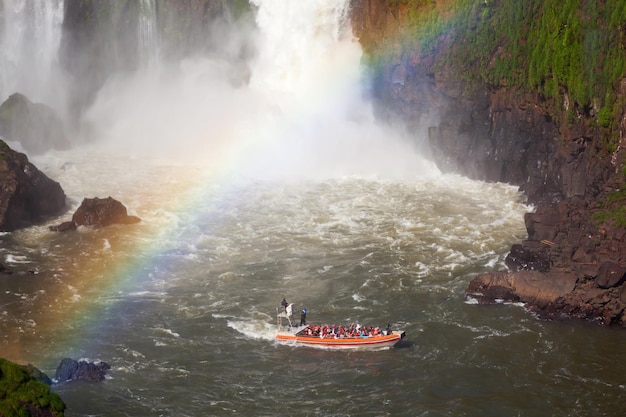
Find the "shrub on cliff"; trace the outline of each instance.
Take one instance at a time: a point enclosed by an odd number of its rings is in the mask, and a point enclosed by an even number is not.
[[[34,415],[41,416],[60,417],[64,416],[65,405],[57,394],[51,393],[49,387],[33,378],[22,366],[12,363],[4,359],[0,358],[0,416],[7,417],[24,417]]]

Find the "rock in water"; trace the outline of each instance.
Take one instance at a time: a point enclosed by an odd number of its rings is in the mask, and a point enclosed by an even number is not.
[[[133,224],[141,221],[137,216],[128,216],[126,207],[120,202],[110,197],[102,199],[96,197],[94,198],[85,198],[74,214],[71,221],[65,222],[55,226],[51,226],[50,230],[62,232],[73,230],[79,226],[85,226],[98,228],[105,227],[115,224]]]
[[[524,270],[516,272],[501,271],[492,273],[487,273],[479,275],[470,282],[466,294],[484,303],[492,303],[498,300],[528,303],[543,308],[555,302],[560,298],[574,290],[577,279],[575,275],[566,273],[556,274],[548,274],[537,271]]]
[[[53,181],[31,164],[26,156],[11,149],[4,141],[0,140],[0,231],[12,231],[22,227],[29,226],[42,220],[46,217],[58,214],[65,207],[66,197],[64,192],[59,183]]]
[[[95,382],[103,381],[105,379],[106,373],[111,367],[105,362],[93,363],[85,361],[78,361],[68,358],[64,358],[60,363],[56,370],[54,379],[60,383],[79,380]]]
[[[53,109],[43,104],[31,102],[27,97],[16,92],[8,98],[0,107],[0,134],[7,139],[21,143],[25,150],[34,154],[41,154],[53,149],[63,150],[70,147],[64,131],[63,123]]]
[[[101,199],[96,197],[91,199],[85,198],[73,216],[72,221],[78,226],[104,227],[115,224],[132,224],[137,223],[141,220],[135,216],[128,216],[126,206],[111,197]]]

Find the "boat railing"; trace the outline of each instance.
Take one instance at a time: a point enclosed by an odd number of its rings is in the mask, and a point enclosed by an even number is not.
[[[283,327],[283,318],[286,318],[289,324],[289,328],[293,327],[293,321],[292,323],[293,315],[293,303],[289,303],[285,308],[277,308],[277,320],[278,330],[280,331]]]

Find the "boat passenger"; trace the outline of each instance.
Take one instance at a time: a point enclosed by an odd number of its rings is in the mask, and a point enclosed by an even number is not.
[[[287,305],[288,307],[288,302],[287,302],[285,297],[284,297],[281,303],[282,308],[286,311]]]

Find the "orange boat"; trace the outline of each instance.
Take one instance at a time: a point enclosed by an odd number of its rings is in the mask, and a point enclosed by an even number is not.
[[[362,349],[373,350],[393,347],[397,343],[405,336],[405,331],[391,330],[389,325],[385,331],[378,328],[368,328],[353,325],[348,327],[321,325],[294,325],[292,320],[293,310],[293,304],[289,304],[285,309],[278,310],[277,317],[278,331],[275,337],[276,341],[282,344],[288,344],[296,346],[305,346],[332,349]],[[283,325],[282,319],[287,318],[288,325]]]

